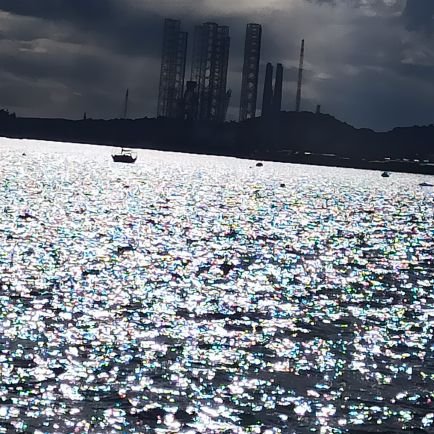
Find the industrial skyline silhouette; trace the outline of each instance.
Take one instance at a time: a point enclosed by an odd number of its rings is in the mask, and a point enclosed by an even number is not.
[[[181,30],[181,20],[166,18],[164,23],[157,116],[172,119],[187,119],[224,122],[226,118],[232,92],[227,86],[228,67],[230,47],[230,32],[229,27],[210,22],[195,26],[191,62],[191,72],[190,81],[185,82],[188,46],[188,33]],[[257,23],[249,23],[246,27],[244,53],[239,110],[239,121],[255,118],[256,114],[259,74],[259,66],[261,59],[262,25]],[[278,115],[282,108],[284,66],[277,62],[275,79],[273,81],[273,67],[271,63],[267,63],[264,85],[261,115],[267,118]],[[300,112],[302,99],[303,65],[305,50],[305,43],[303,38],[300,56],[300,63],[298,75],[296,103],[296,111]]]
[[[402,170],[432,172],[432,165],[421,167],[404,160],[434,161],[433,149],[434,127],[395,129],[386,134],[364,129],[356,129],[330,116],[321,113],[321,104],[317,104],[316,114],[303,112],[303,78],[305,54],[305,39],[301,40],[294,112],[282,112],[282,106],[285,68],[281,62],[274,67],[270,61],[266,65],[262,96],[262,108],[257,119],[259,70],[263,29],[260,23],[250,23],[246,25],[239,111],[239,123],[225,123],[232,90],[227,88],[228,66],[231,41],[229,27],[212,22],[195,25],[190,63],[188,59],[188,33],[183,31],[180,20],[165,18],[163,25],[163,42],[155,120],[145,118],[134,122],[127,120],[129,92],[127,88],[120,120],[94,121],[86,112],[80,122],[43,119],[22,119],[3,111],[0,117],[0,133],[7,136],[132,146],[237,156],[247,158],[255,157],[285,161],[343,165],[351,167],[376,167],[373,159],[381,160],[379,164],[389,164],[392,159]],[[189,80],[185,78],[188,64],[191,70]]]

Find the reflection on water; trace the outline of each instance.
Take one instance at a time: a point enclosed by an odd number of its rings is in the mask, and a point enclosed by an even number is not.
[[[47,432],[272,433],[431,432],[434,428],[434,319],[432,218],[433,194],[419,182],[432,182],[432,177],[396,174],[385,180],[376,172],[265,163],[260,169],[252,162],[221,158],[186,156],[141,151],[136,166],[112,164],[108,148],[17,143],[2,140],[0,170],[0,432]]]

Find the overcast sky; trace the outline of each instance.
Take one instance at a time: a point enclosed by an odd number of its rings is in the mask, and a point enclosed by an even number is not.
[[[245,29],[246,23],[255,22],[263,24],[263,42],[260,83],[261,87],[267,61],[284,63],[285,73],[283,110],[292,110],[295,104],[296,78],[300,40],[306,39],[306,68],[302,109],[314,111],[316,104],[321,104],[324,111],[356,126],[383,130],[399,126],[434,123],[434,0],[0,0],[0,106],[25,116],[81,118],[84,111],[92,118],[117,118],[122,111],[125,88],[130,88],[130,117],[155,116],[158,90],[163,18],[181,18],[184,31],[190,32],[190,43],[193,24],[211,21],[230,26],[231,40],[228,86],[233,92],[229,117],[236,120],[238,112]],[[263,96],[260,88],[258,106]]]

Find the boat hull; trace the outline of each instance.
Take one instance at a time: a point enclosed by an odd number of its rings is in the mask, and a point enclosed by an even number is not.
[[[133,158],[132,156],[126,155],[112,155],[112,158],[114,162],[127,163],[131,163],[129,164],[135,163],[135,162],[137,159],[137,157]]]

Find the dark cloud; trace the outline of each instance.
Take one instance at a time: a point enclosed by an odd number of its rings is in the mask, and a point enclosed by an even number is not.
[[[96,44],[119,52],[140,55],[154,55],[158,52],[160,44],[157,39],[161,32],[161,22],[163,17],[156,12],[132,7],[124,0],[45,0],[38,2],[31,0],[0,0],[0,9],[11,14],[18,16],[35,18],[43,22],[42,26],[48,25],[52,27],[57,27],[58,32],[53,35],[57,40],[70,41],[82,44]]]
[[[306,38],[306,65],[303,106],[312,111],[319,102],[324,109],[351,123],[383,129],[399,124],[426,123],[434,109],[434,56],[431,35],[434,0],[424,0],[308,0],[176,0],[0,0],[0,104],[23,115],[80,117],[85,110],[93,117],[111,117],[120,115],[125,88],[130,87],[131,116],[154,116],[156,109],[163,17],[181,18],[183,27],[192,34],[192,25],[209,20],[231,26],[231,48],[229,82],[233,95],[229,112],[232,118],[237,118],[243,54],[245,25],[249,22],[260,22],[263,26],[263,42],[260,83],[261,87],[266,62],[282,62],[285,68],[284,109],[293,109],[294,105],[300,39]],[[263,89],[259,90],[259,108]]]
[[[406,8],[403,13],[403,16],[409,30],[421,30],[430,32],[434,31],[434,0],[407,0]]]

